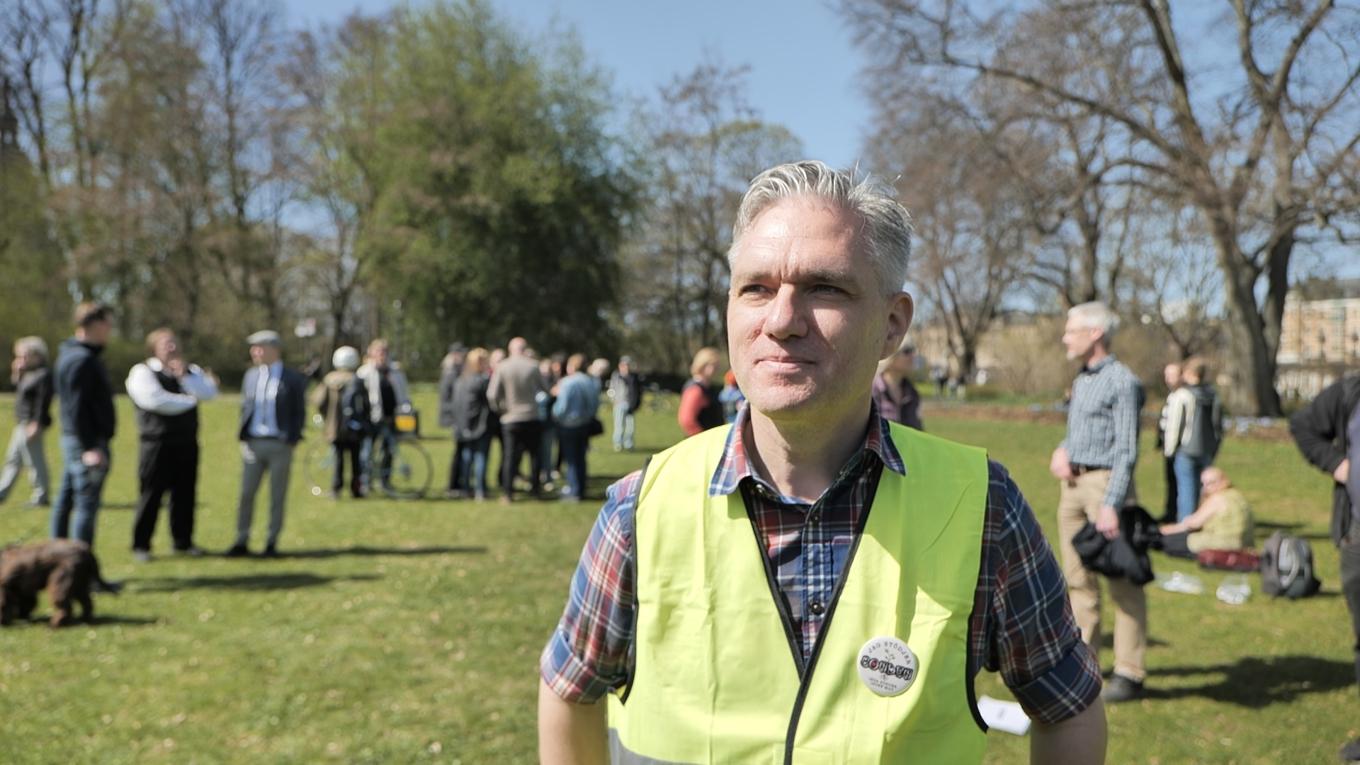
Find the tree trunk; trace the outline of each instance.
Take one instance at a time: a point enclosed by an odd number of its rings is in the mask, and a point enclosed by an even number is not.
[[[1231,363],[1237,364],[1237,379],[1246,387],[1242,392],[1250,409],[1256,416],[1277,417],[1282,415],[1281,403],[1274,386],[1276,370],[1275,347],[1267,341],[1269,317],[1264,317],[1258,308],[1253,289],[1255,279],[1247,270],[1247,262],[1226,222],[1215,216],[1209,216],[1219,263],[1224,275],[1230,331],[1238,350]],[[1273,333],[1279,343],[1280,319],[1275,317]]]

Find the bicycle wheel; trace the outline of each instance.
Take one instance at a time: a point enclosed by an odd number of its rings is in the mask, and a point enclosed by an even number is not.
[[[308,446],[304,458],[304,475],[309,492],[314,496],[320,497],[329,490],[335,465],[334,451],[330,445],[321,441],[317,441]]]
[[[428,453],[418,442],[412,439],[399,439],[394,450],[389,493],[396,498],[420,498],[428,491],[433,475],[432,461]]]

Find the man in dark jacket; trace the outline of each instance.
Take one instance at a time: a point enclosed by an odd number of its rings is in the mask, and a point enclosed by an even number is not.
[[[1307,406],[1291,417],[1290,430],[1306,460],[1333,478],[1333,510],[1331,522],[1331,538],[1339,548],[1342,589],[1350,613],[1355,640],[1355,667],[1357,682],[1360,683],[1360,375],[1351,375],[1326,388]],[[1342,761],[1360,762],[1360,738],[1348,743],[1341,751]]]
[[[249,336],[250,354],[254,366],[245,373],[241,389],[241,408],[238,436],[242,443],[243,470],[235,544],[225,553],[229,557],[249,556],[248,542],[253,518],[255,495],[266,471],[270,473],[270,521],[263,556],[277,556],[277,543],[283,524],[287,489],[294,449],[301,437],[305,419],[305,376],[284,366],[281,359],[281,339],[277,331],[263,330]]]
[[[114,434],[116,423],[111,384],[108,372],[100,356],[112,332],[112,310],[101,303],[86,302],[77,306],[74,316],[75,334],[61,345],[55,371],[62,432],[60,440],[64,463],[61,486],[51,514],[51,533],[54,538],[74,537],[93,546],[95,523],[110,462],[109,443]],[[74,509],[74,529],[70,528]]]

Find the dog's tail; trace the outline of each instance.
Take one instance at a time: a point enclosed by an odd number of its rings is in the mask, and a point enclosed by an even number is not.
[[[110,582],[103,579],[97,559],[91,555],[91,560],[93,568],[93,579],[95,590],[116,595],[123,589],[123,582]]]

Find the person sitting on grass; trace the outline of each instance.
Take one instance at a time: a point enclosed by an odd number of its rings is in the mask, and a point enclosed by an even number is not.
[[[1254,525],[1250,505],[1242,493],[1234,487],[1222,469],[1211,467],[1201,472],[1202,500],[1195,512],[1182,521],[1161,526],[1163,551],[1169,555],[1193,559],[1202,550],[1233,550],[1248,549],[1254,547]]]

